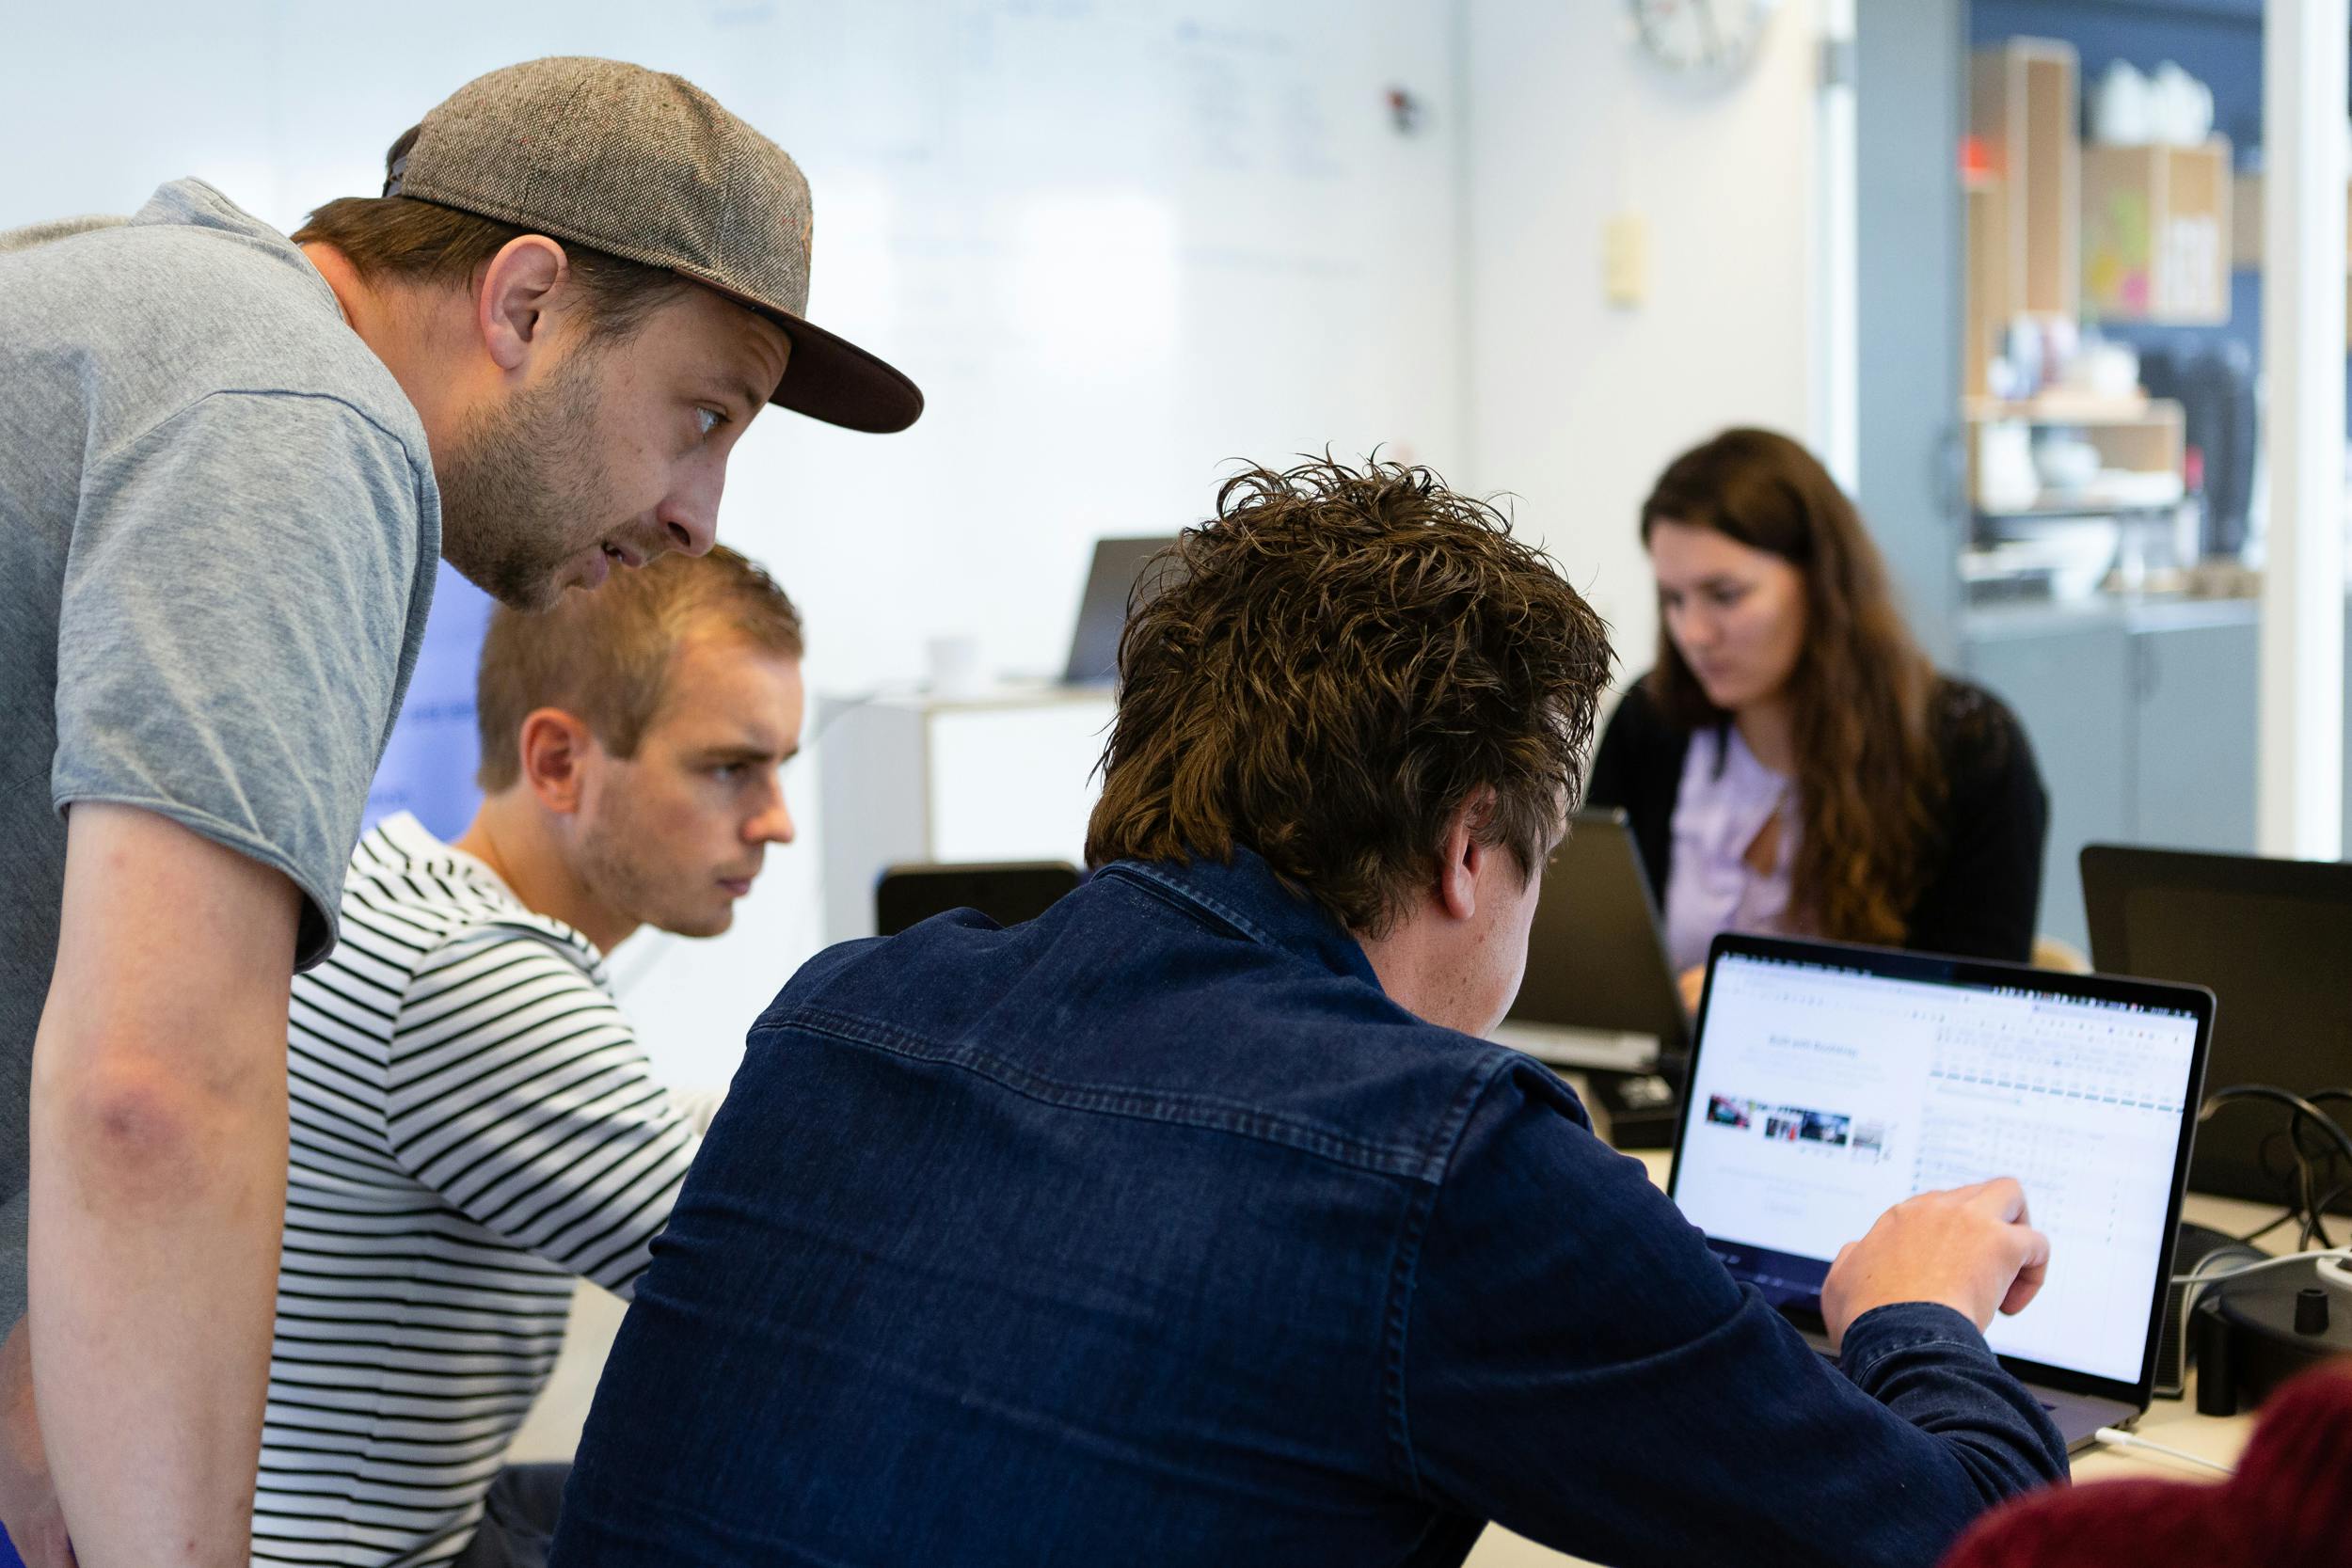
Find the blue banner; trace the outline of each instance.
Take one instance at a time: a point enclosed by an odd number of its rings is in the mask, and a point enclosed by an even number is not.
[[[494,601],[442,562],[423,645],[403,706],[372,784],[362,829],[393,813],[409,811],[435,835],[446,841],[458,837],[469,824],[482,798],[474,781],[479,756],[475,699],[478,659]]]

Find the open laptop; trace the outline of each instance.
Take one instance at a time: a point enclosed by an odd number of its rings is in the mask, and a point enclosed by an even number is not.
[[[2088,1444],[2098,1428],[2134,1423],[2151,1400],[2163,1300],[2213,1021],[2213,993],[2198,988],[1827,943],[1725,935],[1712,945],[1668,1192],[1737,1279],[1754,1286],[1821,1346],[1819,1290],[1840,1245],[1862,1236],[1883,1210],[1912,1195],[2009,1175],[2023,1182],[2032,1222],[2051,1239],[2047,1283],[2021,1314],[1996,1317],[1986,1337],[2004,1365],[2039,1395],[2073,1449]]]
[[[2213,1087],[2268,1083],[2302,1094],[2352,1082],[2352,865],[2092,844],[2079,857],[2093,958],[2102,971],[2204,985],[2227,1006],[2226,1022],[2217,1021],[2208,1079]],[[2227,1110],[2201,1127],[2187,1180],[2194,1190],[2257,1201],[2290,1203],[2296,1191],[2285,1111],[2248,1105]],[[2344,1191],[2328,1207],[2352,1214],[2352,1191]]]
[[[1129,613],[1130,597],[1147,562],[1161,549],[1176,542],[1176,535],[1098,539],[1095,544],[1063,678],[1070,685],[1102,684],[1116,680],[1119,644]]]
[[[1675,1091],[1690,1028],[1661,932],[1658,911],[1625,812],[1613,808],[1581,811],[1546,870],[1531,928],[1525,976],[1498,1037],[1554,1066],[1584,1074],[1588,1104],[1605,1136],[1618,1148],[1669,1147],[1679,1104]]]
[[[1664,947],[1656,906],[1624,811],[1613,809],[1581,811],[1546,870],[1531,927],[1525,977],[1507,1016],[1541,1044],[1528,1046],[1532,1053],[1571,1065],[1646,1069],[1663,1056],[1679,1056],[1687,1045],[1688,1022]]]

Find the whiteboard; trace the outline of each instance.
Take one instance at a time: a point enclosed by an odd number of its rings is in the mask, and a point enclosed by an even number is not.
[[[479,71],[544,53],[611,54],[689,75],[785,146],[812,178],[816,214],[811,315],[908,370],[930,399],[922,423],[901,437],[854,436],[771,410],[739,448],[721,535],[767,562],[805,607],[819,681],[844,689],[917,675],[927,635],[977,635],[992,670],[1021,674],[1058,668],[1093,536],[1168,531],[1205,514],[1225,460],[1374,448],[1445,465],[1461,448],[1450,6],[1427,0],[583,0],[530,13],[435,0],[386,9],[251,0],[99,4],[20,8],[0,68],[0,225],[136,204],[161,180],[194,171],[283,228],[324,198],[378,189],[383,148],[436,101]],[[1423,105],[1414,134],[1398,131],[1386,100],[1394,86]]]
[[[930,636],[976,637],[991,673],[1058,671],[1094,537],[1170,532],[1206,515],[1230,460],[1372,451],[1458,469],[1465,444],[1454,4],[1426,0],[584,0],[531,13],[436,0],[384,9],[263,0],[94,4],[15,8],[0,62],[0,227],[85,211],[129,211],[163,180],[194,172],[283,229],[327,198],[379,189],[384,148],[433,103],[480,71],[547,53],[607,54],[688,75],[786,147],[811,178],[816,214],[811,318],[891,359],[926,389],[928,412],[907,435],[864,436],[770,410],[736,449],[720,537],[765,562],[804,609],[812,687],[842,695],[914,681]],[[728,1042],[818,938],[817,854],[806,843],[776,854],[732,935],[706,944],[635,938],[615,960],[640,1022],[702,1050]],[[466,680],[485,603],[445,572],[426,664],[376,795],[454,834],[470,813],[473,743]],[[818,835],[813,769],[787,776],[805,835]],[[1391,114],[1391,88],[1419,105],[1409,132]]]

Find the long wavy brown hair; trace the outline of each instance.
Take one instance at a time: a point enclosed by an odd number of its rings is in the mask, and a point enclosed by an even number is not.
[[[1659,480],[1640,512],[1644,546],[1660,522],[1708,529],[1789,562],[1803,574],[1807,619],[1801,653],[1788,681],[1796,744],[1799,842],[1790,872],[1790,911],[1821,937],[1899,944],[1921,886],[1947,785],[1931,719],[1937,672],[1912,639],[1894,598],[1884,563],[1851,501],[1819,462],[1797,442],[1768,430],[1731,429],[1674,460]],[[1670,720],[1687,729],[1721,728],[1732,715],[1711,704],[1661,620],[1658,657],[1647,686]]]

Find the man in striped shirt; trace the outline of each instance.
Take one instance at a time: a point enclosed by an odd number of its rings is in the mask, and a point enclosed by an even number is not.
[[[404,814],[361,839],[343,883],[343,941],[327,962],[294,981],[290,1035],[293,1154],[252,1551],[254,1563],[497,1566],[543,1562],[564,1467],[504,1465],[504,1453],[560,1352],[576,1275],[627,1296],[669,1213],[698,1141],[649,1069],[608,987],[604,956],[641,925],[697,937],[726,930],[769,846],[793,836],[777,770],[796,752],[803,712],[801,621],[787,597],[759,568],[722,546],[702,557],[669,556],[536,616],[498,610],[484,644],[478,695],[485,804],[466,834],[446,846]]]

